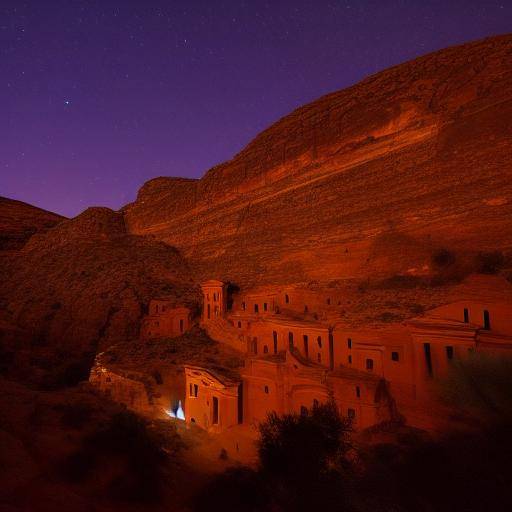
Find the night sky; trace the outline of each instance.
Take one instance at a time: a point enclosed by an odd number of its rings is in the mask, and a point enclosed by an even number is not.
[[[0,0],[0,195],[18,199],[72,217],[92,204],[117,208],[135,199],[137,189],[147,180],[160,175],[200,177],[212,166],[228,159],[244,147],[257,133],[295,108],[329,92],[349,86],[368,75],[436,49],[488,36],[512,31],[512,4],[511,0],[311,1],[131,0],[36,0],[32,2]]]

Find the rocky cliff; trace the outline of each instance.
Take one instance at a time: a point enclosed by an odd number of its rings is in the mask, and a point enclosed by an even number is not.
[[[258,136],[232,160],[208,171],[200,181],[161,177],[144,184],[135,202],[123,209],[129,233],[151,234],[179,249],[195,264],[201,277],[217,277],[245,284],[264,282],[288,282],[409,273],[430,273],[432,253],[442,248],[457,252],[502,250],[507,253],[512,246],[512,36],[506,35],[443,50],[381,72],[350,88],[326,96],[289,114]]]

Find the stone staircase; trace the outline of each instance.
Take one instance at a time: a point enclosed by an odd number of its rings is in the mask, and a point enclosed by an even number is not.
[[[215,318],[211,320],[203,323],[203,327],[211,338],[220,343],[224,343],[241,352],[247,352],[247,342],[243,334],[233,327],[224,318]]]

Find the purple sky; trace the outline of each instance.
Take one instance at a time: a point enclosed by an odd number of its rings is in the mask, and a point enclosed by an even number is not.
[[[147,180],[160,175],[199,177],[214,165],[232,157],[260,131],[293,109],[326,93],[346,87],[375,72],[434,50],[490,35],[512,31],[512,1],[481,0],[263,1],[83,0],[0,0],[0,195],[15,198],[71,217],[92,204],[117,208],[134,199],[138,188]]]

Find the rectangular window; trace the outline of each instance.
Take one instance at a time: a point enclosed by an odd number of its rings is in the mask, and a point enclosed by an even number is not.
[[[452,360],[454,356],[454,350],[453,346],[446,346],[446,355],[448,360]]]
[[[267,311],[268,305],[267,307],[267,303],[264,303],[263,306],[264,311]]]
[[[306,357],[310,356],[309,355],[309,350],[308,335],[303,335],[304,351]]]
[[[351,349],[352,347],[352,342],[351,338],[348,338],[347,343],[348,349]]]
[[[351,364],[352,364],[352,355],[349,355],[348,358],[348,363]]]
[[[194,397],[198,397],[198,386],[199,385],[195,384],[193,386],[194,390],[193,388],[193,395]]]
[[[356,386],[356,397],[359,398],[360,398],[360,387],[358,386]]]
[[[219,422],[219,406],[218,399],[217,397],[213,397],[213,414],[212,423],[214,424],[218,424]]]
[[[257,313],[259,312],[259,308],[258,304],[254,304],[254,312]]]
[[[468,308],[464,308],[464,323],[469,323],[469,312]]]
[[[484,320],[484,329],[486,330],[490,330],[491,328],[490,319],[490,315],[488,310],[484,310],[483,314]]]
[[[294,345],[293,332],[289,332],[289,348],[292,349]]]
[[[184,320],[182,319],[180,319],[180,333],[183,333],[184,331]]]
[[[430,343],[424,343],[424,349],[425,361],[427,369],[427,372],[428,376],[432,377],[433,373],[431,350]]]
[[[274,353],[277,354],[278,350],[278,335],[276,331],[273,331],[273,337]]]
[[[370,371],[372,371],[374,366],[373,361],[372,359],[366,359],[366,369]]]
[[[392,361],[398,362],[399,360],[399,353],[396,351],[392,351],[391,356]]]

